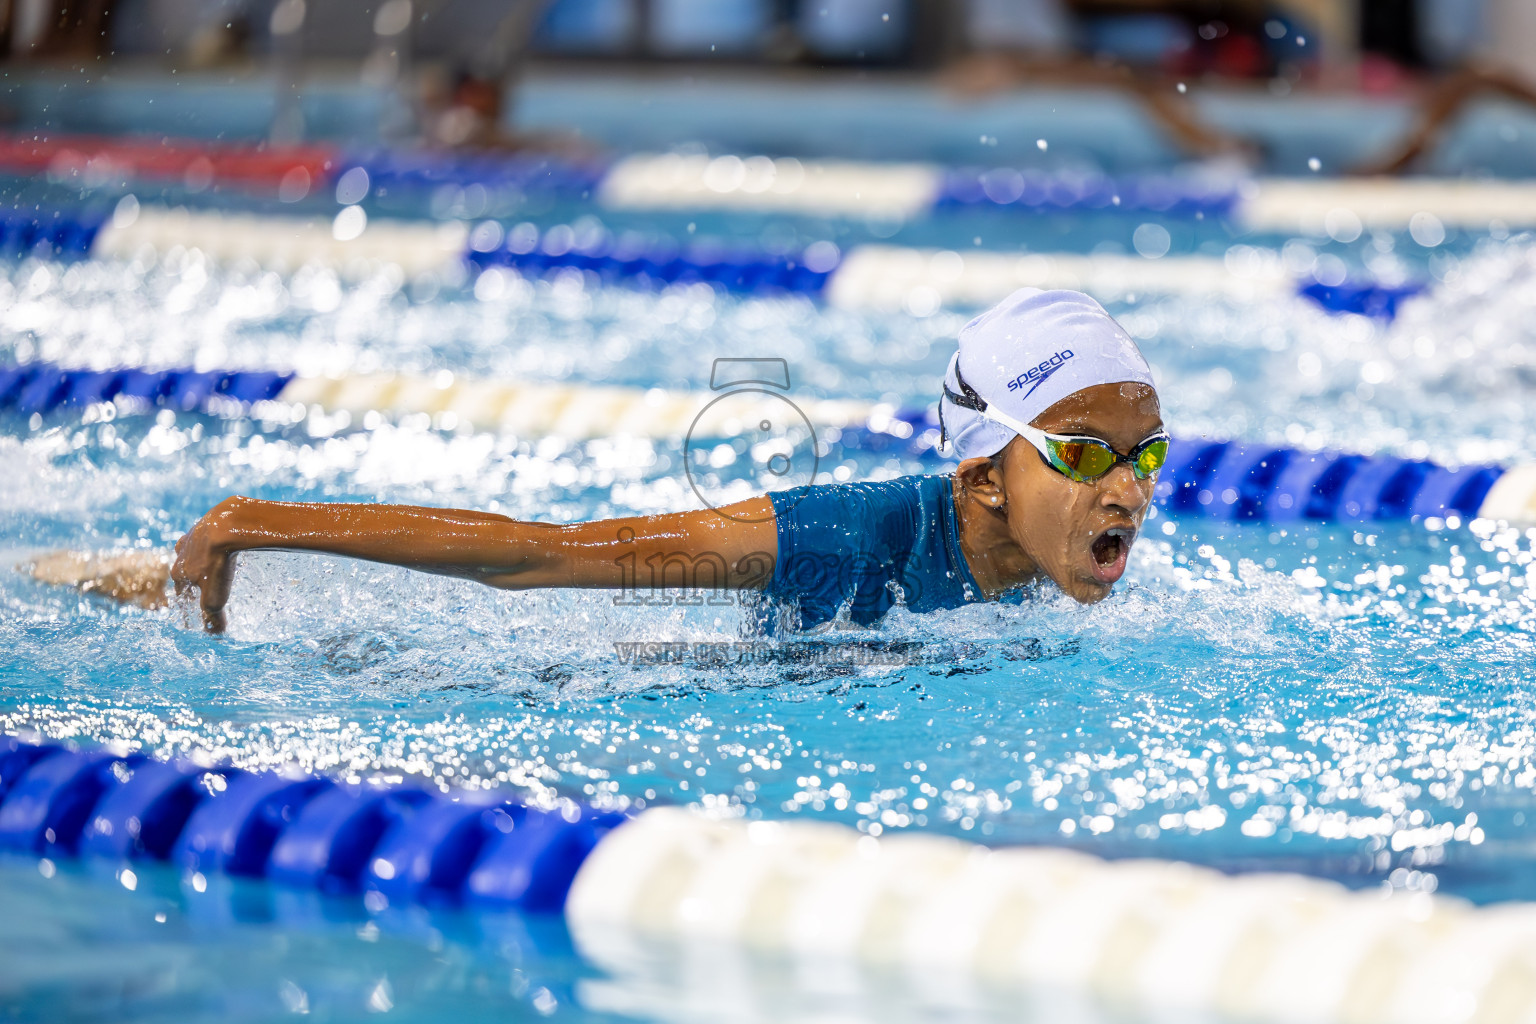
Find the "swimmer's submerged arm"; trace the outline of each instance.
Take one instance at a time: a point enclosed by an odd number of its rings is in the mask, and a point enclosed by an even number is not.
[[[179,543],[171,576],[179,591],[197,587],[207,629],[222,631],[233,568],[232,555],[248,550],[318,551],[466,578],[509,590],[548,587],[648,589],[663,586],[730,590],[763,587],[771,578],[778,547],[772,507],[767,498],[754,499],[721,509],[563,525],[521,522],[499,515],[467,510],[347,503],[293,503],[231,497],[204,516]]]

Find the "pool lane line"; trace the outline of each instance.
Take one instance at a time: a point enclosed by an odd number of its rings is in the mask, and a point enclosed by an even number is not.
[[[723,154],[640,153],[619,159],[603,178],[596,194],[606,208],[623,210],[709,210],[906,221],[945,211],[969,209],[1037,215],[1058,212],[1113,212],[1159,217],[1224,219],[1250,232],[1343,237],[1371,230],[1408,230],[1427,238],[1447,228],[1486,231],[1493,225],[1516,228],[1536,226],[1536,186],[1524,181],[1415,178],[1255,178],[1210,170],[1113,176],[1100,173],[1024,168],[946,168],[937,164],[802,160]]]
[[[1467,1007],[1511,1009],[1513,1021],[1536,1006],[1530,945],[1536,937],[1536,905],[1524,902],[1486,909],[1427,893],[1350,892],[1336,883],[1279,873],[1230,876],[1186,863],[1148,859],[1105,861],[1084,852],[1043,847],[988,848],[961,840],[893,829],[876,836],[829,823],[716,820],[677,807],[646,810],[602,841],[583,865],[567,900],[566,917],[580,952],[621,980],[677,976],[708,987],[712,978],[750,980],[752,956],[787,965],[789,973],[830,984],[868,970],[869,982],[930,1006],[994,1006],[1020,1013],[1019,997],[1029,995],[1030,1020],[1045,1006],[1081,999],[1089,1021],[1136,1017],[1287,1022],[1450,1022]],[[738,995],[731,1008],[748,1009],[754,1000]]]
[[[588,201],[613,210],[742,211],[763,214],[903,222],[961,209],[1030,214],[1108,212],[1175,219],[1210,218],[1227,220],[1249,231],[1349,239],[1369,230],[1408,230],[1425,239],[1445,230],[1536,227],[1536,187],[1523,181],[1416,178],[1343,179],[1328,177],[1258,178],[1213,168],[1117,175],[1069,169],[991,167],[672,152],[579,160],[527,153],[503,154],[379,148],[352,152],[322,144],[280,147],[193,139],[153,139],[32,132],[25,135],[0,135],[0,170],[83,181],[172,180],[199,192],[213,183],[270,190],[289,202],[329,190],[350,173],[362,188],[354,202],[372,190],[419,191],[469,188]]]
[[[580,953],[623,984],[667,974],[738,977],[763,955],[811,972],[889,971],[941,1006],[1056,991],[1115,1006],[1248,1020],[1403,1024],[1466,1019],[1466,1007],[1503,1010],[1514,1021],[1536,1013],[1536,903],[1510,903],[1487,909],[1427,892],[1352,892],[1337,883],[1280,873],[1229,876],[1187,863],[1149,859],[1106,861],[1085,852],[1046,847],[990,848],[949,837],[804,821],[743,821],[667,806],[625,816],[566,801],[557,811],[529,807],[492,791],[444,792],[407,783],[347,785],[332,780],[2,738],[0,742],[0,850],[44,860],[79,857],[116,867],[120,884],[136,885],[135,862],[169,862],[195,894],[207,892],[215,875],[266,880],[278,888],[360,896],[370,913],[419,904],[563,914]],[[1455,830],[1474,843],[1482,838],[1471,817]]]
[[[337,378],[303,377],[278,371],[115,368],[72,369],[42,362],[0,368],[0,412],[36,420],[109,402],[122,415],[162,408],[230,416],[271,416],[280,402],[285,420],[296,406],[364,422],[368,416],[425,416],[442,429],[470,428],[528,438],[558,437],[573,443],[612,437],[729,440],[757,413],[746,397],[719,404],[715,393],[576,384],[507,382],[434,375],[363,374]],[[1285,446],[1203,438],[1176,439],[1155,490],[1156,499],[1169,513],[1239,522],[1445,520],[1492,519],[1515,523],[1536,523],[1536,466],[1473,465],[1454,467],[1388,455],[1302,450]],[[939,431],[935,412],[853,400],[805,399],[795,403],[824,446],[948,466],[938,449]],[[777,423],[783,414],[778,396],[762,396],[763,419]]]
[[[427,785],[343,784],[320,776],[301,776],[95,750],[80,750],[0,735],[0,850],[50,857],[96,857],[118,862],[168,861],[187,875],[266,878],[283,885],[335,894],[375,892],[394,903],[454,903],[559,913],[579,864],[603,835],[626,820],[623,815],[565,801],[552,810],[531,807],[491,791],[442,792]]]
[[[1391,321],[1404,301],[1426,290],[1422,283],[1339,279],[1329,284],[1291,274],[1275,251],[1244,245],[1231,246],[1226,256],[1168,256],[1156,259],[1120,254],[1039,253],[928,249],[866,244],[850,250],[828,278],[824,299],[833,307],[926,316],[943,309],[977,310],[989,307],[1021,287],[1081,290],[1106,303],[1173,295],[1252,302],[1301,296],[1331,312],[1357,313]]]
[[[1403,301],[1423,291],[1422,284],[1339,280],[1326,283],[1290,275],[1274,251],[1237,244],[1223,258],[1188,256],[1155,259],[1111,254],[968,252],[875,245],[857,246],[845,254],[825,240],[785,254],[703,238],[683,244],[626,236],[585,240],[567,224],[540,231],[528,223],[509,229],[495,220],[475,224],[369,219],[361,206],[347,206],[331,222],[302,218],[145,207],[127,196],[107,218],[0,211],[0,253],[131,260],[142,253],[191,248],[226,265],[248,262],[285,273],[315,263],[355,276],[393,266],[406,276],[434,275],[451,280],[492,271],[531,279],[576,272],[593,283],[649,288],[698,283],[745,295],[803,295],[840,308],[929,316],[943,308],[980,309],[1023,287],[1084,289],[1105,301],[1174,294],[1252,301],[1301,295],[1326,309],[1392,319]]]
[[[197,193],[215,184],[274,194],[288,203],[329,191],[350,175],[361,191],[434,192],[444,188],[544,196],[573,201],[593,200],[611,209],[720,209],[819,217],[912,219],[977,206],[1049,210],[1119,210],[1177,217],[1225,215],[1238,195],[1231,175],[1149,173],[1115,176],[1083,172],[1001,168],[945,168],[932,164],[665,153],[579,160],[531,153],[484,153],[382,148],[352,151],[322,144],[280,146],[187,139],[153,139],[32,132],[24,135],[0,135],[0,173],[46,174],[56,182],[129,184],[137,181],[178,183]]]

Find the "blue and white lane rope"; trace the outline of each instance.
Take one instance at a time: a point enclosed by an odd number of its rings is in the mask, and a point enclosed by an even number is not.
[[[832,217],[914,219],[940,210],[967,209],[1028,212],[1114,210],[1177,216],[1220,217],[1257,232],[1329,234],[1328,225],[1405,231],[1415,226],[1486,231],[1495,222],[1509,228],[1536,225],[1536,186],[1524,181],[1480,181],[1453,179],[1342,179],[1333,178],[1253,179],[1216,174],[1143,175],[1115,178],[1100,174],[1004,168],[947,169],[938,165],[796,160],[751,156],[665,153],[631,155],[612,164],[597,186],[598,200],[611,209],[729,210]]]
[[[392,905],[453,904],[564,914],[579,950],[618,981],[655,971],[659,953],[683,960],[683,975],[716,976],[731,957],[768,956],[814,973],[869,969],[937,980],[920,994],[949,1006],[1049,991],[1146,1011],[1249,1021],[1408,1024],[1525,1021],[1536,1015],[1536,904],[1512,903],[1486,909],[1422,892],[1387,897],[1288,874],[1229,876],[1184,863],[1149,860],[1110,861],[1050,847],[991,849],[955,839],[908,833],[878,838],[832,823],[717,820],[682,808],[654,808],[632,817],[575,804],[542,811],[485,791],[445,793],[408,784],[349,786],[332,781],[103,750],[79,750],[0,735],[0,851],[41,858],[88,857],[116,867],[119,881],[133,888],[136,862],[170,862],[195,894],[208,890],[210,875],[268,879],[277,886],[336,894],[361,893],[374,914]]]
[[[337,378],[303,377],[275,371],[199,371],[188,369],[69,369],[45,363],[0,368],[0,416],[42,417],[110,402],[122,413],[164,408],[228,415],[259,415],[262,402],[347,414],[358,422],[368,413],[433,416],[438,423],[535,438],[554,436],[577,442],[601,437],[724,438],[738,436],[750,405],[711,402],[718,394],[575,384],[525,383],[383,374]],[[1447,467],[1393,456],[1307,451],[1282,446],[1189,438],[1174,443],[1158,484],[1157,499],[1170,513],[1238,521],[1348,521],[1485,518],[1516,523],[1536,523],[1536,465]],[[931,410],[906,410],[862,401],[819,399],[800,402],[797,406],[825,441],[850,450],[940,461],[937,422]]]
[[[1495,223],[1514,228],[1536,225],[1536,189],[1526,182],[1418,179],[1250,178],[1216,166],[1118,176],[1070,168],[946,167],[928,163],[886,163],[683,152],[634,154],[612,161],[599,157],[578,160],[529,152],[490,154],[378,149],[346,154],[311,145],[278,153],[181,139],[168,152],[149,154],[131,141],[52,135],[0,143],[12,171],[78,174],[93,160],[140,169],[152,176],[179,175],[195,164],[227,181],[278,186],[279,196],[347,182],[347,190],[430,191],[452,204],[453,190],[518,199],[532,196],[579,203],[594,200],[611,209],[715,209],[861,220],[911,220],[961,209],[1028,215],[1105,211],[1170,218],[1218,218],[1246,229],[1290,234],[1415,229],[1415,237],[1447,228],[1486,231]]]
[[[1091,173],[1002,168],[947,168],[925,163],[885,163],[784,157],[658,153],[629,155],[609,164],[533,157],[476,155],[414,151],[374,151],[336,160],[336,179],[357,168],[367,175],[373,186],[394,190],[481,187],[489,191],[509,188],[569,200],[596,198],[609,209],[727,209],[759,213],[866,219],[872,217],[909,219],[968,208],[1007,209],[1032,212],[1114,210],[1181,217],[1230,215],[1242,197],[1243,179],[1211,174],[1143,174],[1119,177]]]
[[[1341,282],[1325,285],[1288,274],[1275,251],[1237,245],[1223,258],[1193,256],[1146,259],[1137,256],[930,250],[878,245],[857,246],[845,254],[825,240],[786,255],[700,239],[684,244],[624,237],[585,239],[565,224],[542,231],[527,223],[508,228],[492,220],[476,224],[370,220],[360,206],[345,207],[332,222],[241,214],[142,207],[129,196],[106,219],[21,213],[0,214],[0,253],[131,259],[146,250],[195,249],[218,262],[251,261],[268,268],[289,272],[309,263],[359,270],[394,264],[407,274],[456,272],[466,263],[477,272],[492,270],[534,277],[575,270],[599,281],[649,287],[702,281],[737,294],[803,294],[843,308],[931,314],[941,308],[982,309],[1022,286],[1084,289],[1108,301],[1127,295],[1188,294],[1246,300],[1300,293],[1329,309],[1391,318],[1401,302],[1422,289],[1414,283]]]

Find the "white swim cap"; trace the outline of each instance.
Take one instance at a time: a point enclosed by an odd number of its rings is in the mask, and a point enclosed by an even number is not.
[[[985,414],[993,408],[1009,418],[1027,424],[1059,400],[1079,390],[1099,384],[1131,382],[1153,385],[1150,369],[1133,340],[1096,300],[1079,291],[1021,288],[960,330],[958,349],[946,372],[939,416],[951,453],[962,459],[997,454],[1018,434]]]

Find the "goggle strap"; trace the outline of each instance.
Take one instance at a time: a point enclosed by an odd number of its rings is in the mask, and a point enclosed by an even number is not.
[[[960,370],[958,360],[955,361],[955,374],[961,393],[957,394],[948,387],[947,380],[942,383],[944,395],[958,407],[970,409],[979,413],[986,414],[988,409],[988,403],[977,391],[966,382]]]
[[[954,366],[957,383],[960,389],[959,394],[950,389],[946,380],[941,382],[944,397],[959,407],[975,411],[985,418],[1001,424],[1018,433],[1016,422],[1009,418],[995,411],[989,410],[989,403],[963,378],[957,359]],[[944,417],[943,401],[939,405],[939,416],[941,431],[940,446],[941,450],[947,442],[947,424]]]

